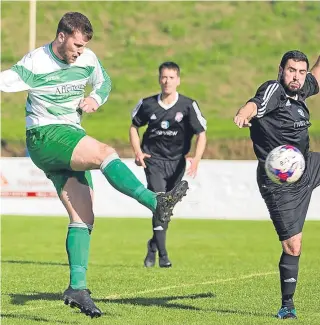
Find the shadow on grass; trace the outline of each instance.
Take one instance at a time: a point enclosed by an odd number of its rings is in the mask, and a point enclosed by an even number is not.
[[[1,263],[14,264],[19,264],[26,265],[24,264],[37,265],[43,265],[62,266],[69,266],[69,264],[67,263],[56,262],[44,261],[38,261],[18,260],[1,260]],[[131,268],[141,269],[143,267],[140,265],[135,265],[115,264],[111,264],[107,265],[101,264],[91,264],[90,262],[89,266],[91,267],[95,267],[124,268],[126,269]]]
[[[144,306],[159,306],[167,308],[201,310],[200,308],[189,306],[179,303],[170,303],[175,300],[188,299],[212,298],[216,296],[211,293],[202,293],[200,294],[196,294],[176,296],[153,297],[149,298],[140,297],[134,298],[112,299],[94,299],[95,302],[108,304],[109,303],[120,304],[124,304]],[[62,300],[62,294],[56,293],[35,293],[33,294],[8,294],[11,299],[11,304],[16,305],[25,305],[29,301],[35,301],[39,300],[54,301]]]
[[[10,295],[11,300],[11,304],[16,305],[24,305],[29,301],[45,300],[48,301],[55,301],[62,300],[62,293],[36,293],[32,294],[8,294],[9,297]]]
[[[52,320],[51,320],[44,318],[35,316],[20,314],[9,314],[1,313],[1,318],[6,319],[4,318],[11,319],[27,320],[31,321],[38,322],[52,323]],[[55,319],[54,323],[57,324],[78,324],[77,322],[61,321]]]
[[[24,305],[28,302],[31,301],[39,301],[40,305],[43,301],[61,301],[61,306],[63,306],[63,297],[62,299],[63,294],[61,293],[36,293],[32,294],[7,294],[11,299],[11,304],[23,306]],[[14,318],[16,316],[12,314],[3,314],[5,318],[6,317],[10,317]],[[115,316],[110,313],[103,311],[104,315]],[[16,318],[23,318],[23,315],[18,314]],[[80,313],[80,311],[76,308],[75,307],[75,311]],[[17,310],[17,314],[19,312],[19,310]],[[39,322],[42,319],[38,319]]]
[[[192,295],[173,296],[155,297],[149,298],[139,297],[135,298],[103,299],[96,299],[97,302],[107,303],[126,304],[144,306],[159,306],[167,308],[180,309],[196,310],[210,312],[226,314],[234,314],[247,316],[270,317],[274,317],[274,315],[272,314],[250,311],[237,310],[213,308],[205,309],[200,308],[192,306],[182,305],[184,304],[170,303],[175,300],[188,299],[215,298],[217,296],[209,291],[209,293],[191,294]]]
[[[1,263],[16,264],[24,264],[41,265],[46,265],[63,266],[68,266],[68,263],[51,262],[41,261],[34,261],[16,260],[2,260]]]
[[[180,303],[175,303],[176,300],[191,299],[213,298],[217,297],[213,293],[209,292],[210,293],[204,293],[185,295],[172,296],[152,297],[119,298],[115,299],[93,299],[96,303],[113,304],[140,306],[153,306],[171,309],[195,310],[206,312],[211,312],[225,314],[231,314],[247,316],[268,317],[273,317],[275,315],[261,312],[218,308],[205,308],[205,309]],[[32,294],[8,294],[11,298],[11,304],[18,305],[25,305],[29,301],[43,300],[50,301],[57,301],[62,300],[62,293],[36,293]],[[12,317],[14,316],[8,315],[6,317]],[[108,315],[108,312],[103,314]]]
[[[185,305],[180,303],[172,303],[172,301],[186,299],[214,298],[216,296],[212,293],[201,293],[199,294],[195,294],[175,296],[151,297],[146,298],[144,297],[129,298],[109,299],[96,299],[97,302],[107,303],[124,304],[144,306],[159,306],[172,309],[178,309],[199,310],[203,310],[197,307]]]
[[[226,309],[212,308],[208,308],[210,309],[205,309],[205,311],[218,313],[227,314],[233,314],[247,316],[251,316],[266,317],[270,317],[275,318],[275,315],[273,314],[264,313],[260,312],[250,311],[236,310]]]

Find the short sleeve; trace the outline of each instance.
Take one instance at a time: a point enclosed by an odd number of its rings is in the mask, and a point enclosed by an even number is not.
[[[207,126],[207,122],[205,118],[203,116],[200,110],[198,103],[195,101],[193,101],[190,108],[189,113],[189,121],[192,129],[195,134],[198,134],[206,130]]]
[[[282,99],[281,96],[283,93],[283,89],[279,82],[275,81],[267,81],[259,87],[254,97],[247,102],[254,102],[257,106],[257,113],[256,118],[260,118],[281,106]]]
[[[302,88],[301,92],[303,99],[305,99],[318,93],[319,91],[319,86],[318,82],[311,72],[307,73],[306,79],[303,87]]]
[[[141,99],[133,110],[132,113],[132,124],[138,127],[141,127],[147,124],[148,120],[148,119],[145,112],[143,100]]]

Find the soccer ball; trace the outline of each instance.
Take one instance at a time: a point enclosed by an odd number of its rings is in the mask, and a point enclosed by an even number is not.
[[[299,180],[303,173],[305,168],[305,160],[301,152],[295,147],[291,145],[282,145],[273,149],[267,156],[265,164],[265,168],[267,175],[273,182],[278,184],[293,183]]]

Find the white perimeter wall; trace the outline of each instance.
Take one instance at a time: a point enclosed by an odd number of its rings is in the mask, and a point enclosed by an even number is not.
[[[268,212],[260,195],[255,178],[257,161],[237,161],[203,160],[200,165],[197,177],[193,180],[188,179],[190,187],[187,197],[175,207],[175,217],[192,218],[239,219],[269,219]],[[34,166],[30,158],[1,158],[1,213],[7,215],[16,215],[65,216],[66,212],[56,195],[54,187],[41,170]],[[103,176],[100,171],[93,171],[92,174],[95,192],[94,211],[96,216],[143,217],[150,217],[150,211],[132,199],[118,192],[110,186]],[[320,219],[320,188],[314,191],[309,210],[308,219]],[[146,184],[143,170],[135,165],[132,159],[123,160],[142,182]]]

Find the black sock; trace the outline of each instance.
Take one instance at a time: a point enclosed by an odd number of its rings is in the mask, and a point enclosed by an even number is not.
[[[167,255],[166,244],[166,234],[168,227],[168,222],[166,222],[162,223],[157,220],[156,221],[154,217],[152,222],[153,226],[153,237],[151,241],[155,243],[157,247],[159,254],[160,257]]]
[[[287,254],[284,251],[281,256],[279,264],[280,278],[282,298],[282,307],[294,308],[293,297],[296,287],[298,277],[298,273],[299,261],[300,256],[294,256]]]

